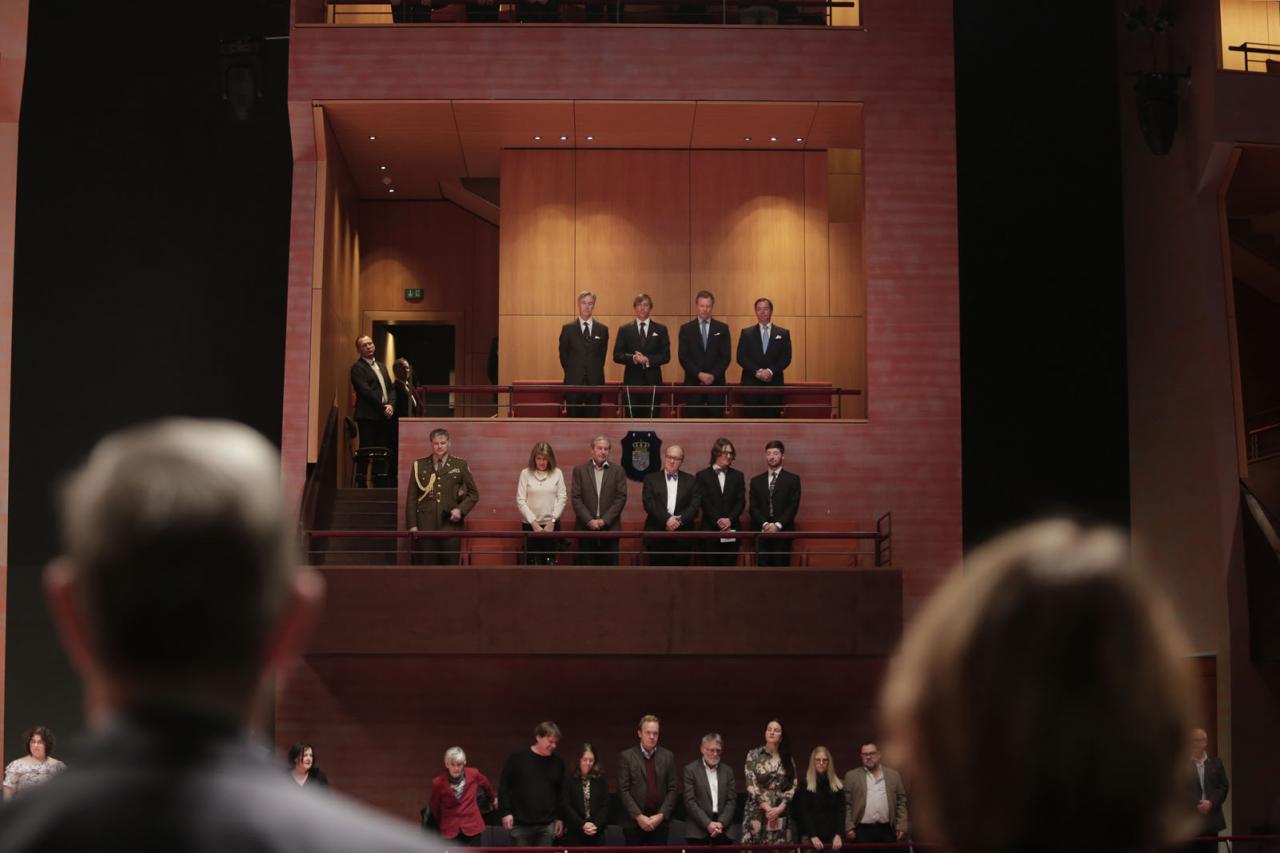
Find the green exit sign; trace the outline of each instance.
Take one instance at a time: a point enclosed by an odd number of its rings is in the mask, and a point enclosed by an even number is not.
[[[414,302],[421,301],[424,297],[424,288],[405,288],[404,293],[406,301]]]

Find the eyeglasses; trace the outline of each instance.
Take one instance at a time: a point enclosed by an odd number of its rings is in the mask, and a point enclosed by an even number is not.
[[[718,451],[717,455],[720,456],[736,457],[736,453],[730,449],[723,449]]]

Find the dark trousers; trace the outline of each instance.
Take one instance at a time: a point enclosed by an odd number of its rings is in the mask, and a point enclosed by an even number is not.
[[[739,547],[739,542],[722,543],[718,540],[702,540],[703,555],[702,559],[703,565],[714,566],[736,566]]]
[[[644,543],[648,561],[650,565],[664,565],[668,566],[689,565],[691,561],[690,549],[696,544],[694,540],[668,540],[660,536],[653,536],[644,538]]]
[[[575,847],[602,846],[605,842],[605,826],[599,826],[597,833],[593,836],[588,836],[582,833],[581,829],[575,830],[571,830],[567,828],[561,842],[564,846]]]
[[[567,417],[586,418],[599,418],[602,394],[566,394]]]
[[[521,847],[545,847],[554,844],[554,822],[546,824],[530,825],[515,825],[511,830],[511,836],[514,846]]]
[[[745,417],[759,419],[777,419],[781,417],[782,395],[751,394],[743,396],[743,400]],[[758,386],[746,386],[750,387],[760,387]]]
[[[577,564],[582,565],[617,566],[619,561],[619,539],[598,539],[584,538],[578,540],[579,547]]]
[[[557,562],[558,540],[534,536],[528,539],[528,544],[525,563],[531,565],[553,565]],[[532,525],[526,522],[521,524],[524,531],[532,531]],[[554,525],[554,530],[559,532],[562,523],[557,519]]]
[[[705,418],[720,418],[724,417],[725,399],[725,394],[722,392],[713,394],[691,394],[682,396],[685,406],[685,413],[687,417]]]
[[[419,565],[458,565],[460,561],[460,540],[452,538],[420,538],[414,540],[412,563]]]
[[[482,839],[482,833],[478,833],[470,836],[460,832],[455,838],[447,839],[443,839],[444,846],[452,846],[455,844],[460,844],[464,846],[480,846]]]
[[[651,419],[656,416],[658,409],[658,393],[655,388],[647,386],[637,386],[633,388],[629,386],[624,386],[621,393],[624,416],[630,418]]]
[[[783,567],[790,566],[792,553],[793,539],[780,537],[775,534],[767,534],[762,536],[757,540],[758,548],[758,565],[762,566]]]
[[[357,424],[361,448],[381,447],[387,449],[393,459],[395,451],[394,445],[395,437],[393,420],[387,419],[358,419]],[[389,487],[394,485],[394,468],[383,471],[376,462],[372,467],[371,478],[373,487]]]
[[[654,831],[646,831],[638,827],[622,827],[627,846],[665,846],[668,835],[668,823],[664,820]]]
[[[707,836],[699,838],[686,837],[685,842],[686,846],[728,846],[734,843],[729,837],[726,831],[715,837]]]
[[[896,839],[896,834],[891,824],[887,823],[858,823],[856,829],[856,841],[869,843],[882,842],[893,843]]]

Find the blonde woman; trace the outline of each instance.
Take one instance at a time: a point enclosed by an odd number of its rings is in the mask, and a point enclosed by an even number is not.
[[[843,843],[842,835],[845,829],[846,801],[842,783],[836,772],[830,750],[821,745],[812,750],[806,775],[800,785],[794,801],[794,815],[797,825],[799,840],[817,850],[842,848]]]
[[[560,530],[560,517],[567,503],[567,490],[562,471],[557,467],[555,454],[549,442],[538,442],[532,449],[527,467],[520,472],[517,484],[516,504],[523,518],[522,530],[534,532],[551,532]],[[534,537],[529,539],[526,563],[551,566],[556,563],[555,541],[547,537]]]

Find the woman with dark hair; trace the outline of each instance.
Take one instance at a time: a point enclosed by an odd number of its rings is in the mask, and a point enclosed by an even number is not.
[[[28,754],[9,763],[5,769],[3,779],[4,798],[8,799],[18,793],[45,783],[64,770],[65,764],[52,756],[56,743],[54,733],[45,726],[36,726],[24,733],[24,741],[27,746]]]
[[[797,773],[781,720],[774,718],[766,725],[764,745],[751,750],[746,757],[745,772],[747,799],[741,840],[743,844],[783,844],[791,841],[791,825],[786,813],[797,787]]]
[[[534,532],[549,532],[561,530],[560,517],[567,503],[568,495],[562,471],[557,468],[554,451],[548,442],[538,442],[531,450],[528,466],[520,472],[517,484],[516,504],[523,518],[522,530]],[[539,537],[529,539],[526,563],[551,565],[556,563],[555,541],[551,539]]]
[[[806,776],[798,787],[793,810],[798,832],[798,839],[819,850],[830,847],[833,851],[842,847],[845,828],[846,799],[843,784],[834,767],[834,760],[826,747],[821,745],[812,750]]]
[[[565,832],[563,843],[567,846],[595,846],[604,844],[607,815],[609,790],[603,766],[596,763],[595,751],[590,743],[584,743],[580,749],[576,766],[563,788],[563,802],[565,818]]]
[[[446,839],[456,839],[465,846],[475,846],[481,842],[485,823],[481,808],[480,793],[485,793],[492,808],[497,807],[497,797],[490,780],[477,769],[468,767],[466,754],[460,746],[452,746],[445,751],[443,760],[446,772],[435,777],[432,782],[428,806],[429,811],[441,836]]]
[[[326,774],[318,768],[313,747],[309,743],[297,742],[289,749],[288,758],[290,769],[290,776],[297,785],[302,786],[312,785],[318,787],[327,788],[329,784]]]

